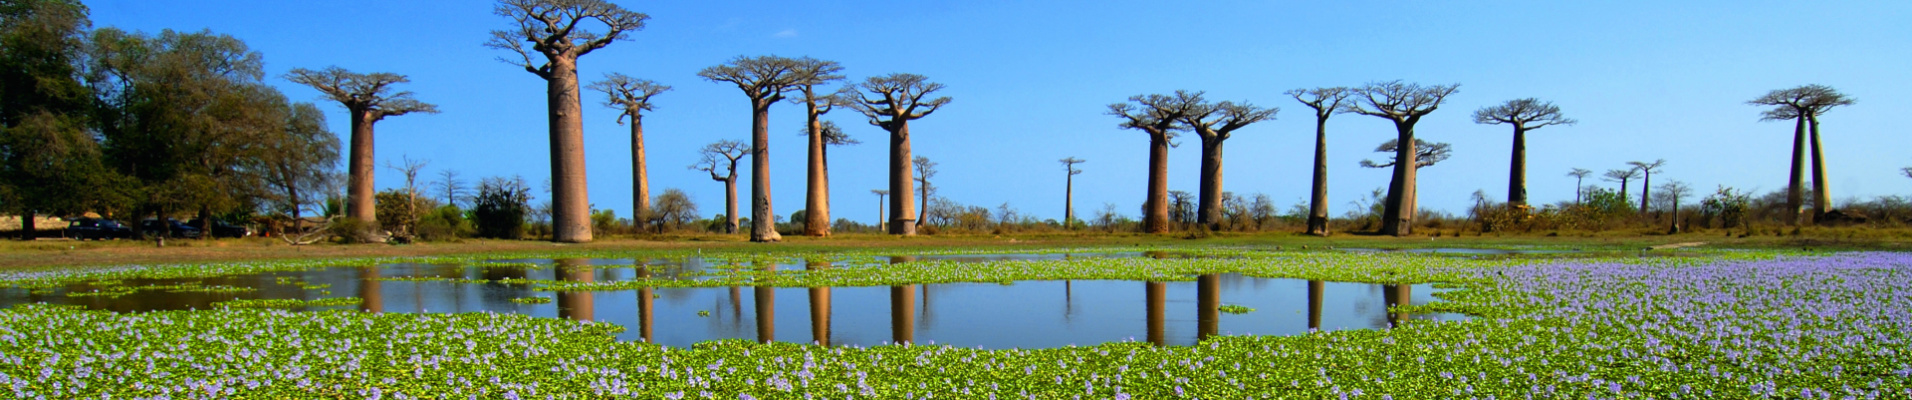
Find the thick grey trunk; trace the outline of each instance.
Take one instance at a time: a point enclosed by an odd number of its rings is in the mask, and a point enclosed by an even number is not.
[[[552,217],[553,241],[565,243],[585,243],[593,240],[589,217],[590,209],[586,179],[580,97],[575,58],[557,58],[551,61],[551,72],[547,81],[550,128],[552,179]]]
[[[1164,233],[1169,231],[1169,221],[1167,187],[1166,181],[1169,140],[1166,132],[1150,132],[1149,168],[1145,206],[1146,212],[1143,219],[1144,230],[1148,233]]]
[[[1516,125],[1514,129],[1513,146],[1511,152],[1510,173],[1508,195],[1508,204],[1513,205],[1527,205],[1526,170],[1526,149],[1525,138],[1526,128]]]
[[[752,128],[753,144],[750,150],[752,174],[752,223],[750,240],[754,242],[774,242],[782,240],[780,234],[776,231],[774,210],[771,203],[768,134],[768,113],[771,102],[753,99],[753,123]]]
[[[1811,151],[1812,175],[1814,202],[1812,208],[1812,218],[1815,223],[1819,223],[1830,209],[1831,204],[1826,167],[1821,144],[1821,137],[1819,133],[1819,123],[1815,112],[1807,117],[1810,131]]]
[[[1796,121],[1794,141],[1792,151],[1792,158],[1787,193],[1787,214],[1788,224],[1796,227],[1800,225],[1802,215],[1804,182],[1806,170],[1805,164],[1807,147],[1806,124],[1806,117],[1802,111]]]
[[[896,129],[890,132],[890,180],[889,184],[891,216],[889,234],[912,236],[916,234],[915,212],[911,145],[907,121],[898,120]]]
[[[1327,120],[1327,115],[1318,115],[1315,146],[1312,191],[1311,191],[1310,214],[1307,223],[1307,234],[1326,236],[1330,233],[1327,226],[1328,218],[1327,171],[1327,153],[1325,141],[1325,124]]]
[[[1200,193],[1198,203],[1198,224],[1205,229],[1218,230],[1222,229],[1222,204],[1223,182],[1222,171],[1224,138],[1205,134],[1202,138],[1202,153],[1200,183]]]
[[[1393,176],[1384,208],[1382,234],[1397,236],[1406,236],[1412,233],[1412,225],[1414,213],[1415,182],[1418,162],[1414,141],[1414,133],[1412,123],[1406,122],[1396,122],[1398,142],[1393,169]]]

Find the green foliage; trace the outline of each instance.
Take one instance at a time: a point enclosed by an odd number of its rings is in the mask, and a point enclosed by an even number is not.
[[[590,219],[594,232],[601,234],[606,234],[618,232],[624,230],[625,224],[620,223],[614,211],[615,210],[603,209],[601,210],[593,210],[590,214]]]
[[[697,218],[697,206],[682,190],[670,187],[657,196],[652,203],[652,209],[655,219],[654,230],[659,233],[677,231],[691,225]]]
[[[431,212],[438,208],[437,200],[421,195],[414,198],[401,189],[393,189],[376,193],[375,198],[375,214],[380,226],[396,235],[407,236],[417,236],[416,226],[424,214]]]
[[[1240,305],[1228,304],[1217,306],[1219,312],[1231,314],[1245,314],[1256,310],[1253,308]]]
[[[444,205],[437,207],[421,217],[415,229],[419,239],[426,241],[449,241],[476,235],[478,229],[466,216],[466,212],[455,205]]]
[[[520,239],[526,235],[526,218],[529,213],[530,190],[521,177],[509,179],[493,177],[483,180],[479,186],[478,194],[473,200],[473,217],[479,237],[507,239]]]
[[[1750,201],[1749,194],[1738,191],[1730,187],[1720,186],[1715,194],[1710,195],[1701,201],[1701,211],[1708,219],[1717,218],[1723,228],[1731,228],[1740,226],[1745,223],[1745,219]]]

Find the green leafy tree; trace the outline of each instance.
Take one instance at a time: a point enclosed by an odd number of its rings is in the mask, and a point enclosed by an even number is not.
[[[39,214],[69,215],[91,210],[108,214],[126,200],[116,189],[123,187],[115,174],[101,164],[98,141],[87,131],[90,89],[80,78],[79,62],[85,58],[85,34],[90,25],[86,8],[75,1],[51,0],[21,0],[0,2],[0,212],[21,215],[23,239],[36,237],[34,222]]]
[[[521,177],[506,178],[494,177],[485,179],[480,182],[477,195],[473,200],[472,212],[478,235],[482,237],[505,239],[519,239],[526,236],[526,219],[530,212],[530,188]]]

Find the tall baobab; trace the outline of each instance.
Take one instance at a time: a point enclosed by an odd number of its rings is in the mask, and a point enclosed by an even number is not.
[[[1417,167],[1414,126],[1426,115],[1436,110],[1446,98],[1458,90],[1458,84],[1425,86],[1397,81],[1374,82],[1353,90],[1357,101],[1350,108],[1350,112],[1388,119],[1395,124],[1397,132],[1397,146],[1392,179],[1384,208],[1382,234],[1401,236],[1410,235],[1417,205],[1415,188]]]
[[[735,234],[739,227],[739,220],[737,203],[736,176],[737,163],[749,150],[745,144],[737,141],[725,140],[707,145],[700,150],[701,160],[690,169],[708,172],[712,180],[724,183],[726,192],[726,234]],[[724,171],[728,174],[719,175],[720,170]]]
[[[816,187],[820,188],[823,217],[827,217],[829,200],[829,166],[828,147],[858,144],[861,142],[850,137],[832,121],[821,121],[819,131],[823,139],[823,147],[820,151],[820,182]],[[813,215],[806,211],[806,229],[814,223],[820,223],[826,225],[823,232],[824,236],[829,234],[828,218],[823,218],[823,222],[818,222],[808,216]],[[809,127],[805,127],[802,134],[807,135],[811,133]]]
[[[1821,85],[1810,85],[1812,96],[1804,111],[1810,132],[1812,176],[1814,199],[1812,216],[1815,223],[1820,222],[1830,210],[1831,204],[1825,161],[1822,148],[1818,117],[1834,107],[1854,104],[1855,100],[1830,87]]]
[[[1065,167],[1066,176],[1065,183],[1065,213],[1064,224],[1065,228],[1072,227],[1075,220],[1073,210],[1073,176],[1081,174],[1083,171],[1074,166],[1087,161],[1073,156],[1059,160]]]
[[[937,174],[937,163],[925,157],[916,156],[911,160],[916,176],[915,181],[920,184],[921,208],[917,209],[918,214],[915,223],[919,230],[925,223],[930,200],[934,193],[930,180]]]
[[[1671,202],[1672,210],[1671,225],[1669,229],[1669,233],[1679,233],[1682,229],[1681,224],[1681,218],[1679,209],[1680,201],[1691,194],[1691,188],[1687,184],[1677,181],[1664,183],[1660,188],[1664,194]]]
[[[1566,175],[1577,178],[1576,179],[1575,205],[1582,203],[1583,184],[1584,178],[1591,174],[1592,171],[1580,168],[1574,168]]]
[[[1774,90],[1747,103],[1753,105],[1769,105],[1774,107],[1762,113],[1762,121],[1794,120],[1795,124],[1787,193],[1788,225],[1799,226],[1802,215],[1806,168],[1807,141],[1806,118],[1808,104],[1813,96],[1811,86],[1802,86],[1793,88]]]
[[[843,102],[832,93],[819,93],[818,87],[844,79],[842,75],[837,75],[843,68],[838,62],[803,58],[794,73],[800,78],[792,85],[799,96],[791,100],[805,105],[807,118],[808,154],[807,185],[804,234],[810,236],[828,236],[830,232],[830,219],[826,154],[829,138],[825,131],[824,121],[819,121],[821,116],[831,111]]]
[[[938,110],[951,101],[949,97],[928,98],[931,94],[945,88],[943,84],[930,82],[923,75],[895,73],[888,75],[868,78],[863,82],[845,88],[841,91],[852,107],[867,117],[870,124],[882,128],[890,134],[889,190],[893,195],[890,200],[892,215],[888,233],[907,236],[914,235],[917,223],[911,219],[913,212],[913,179],[911,171],[912,155],[909,121],[923,118]]]
[[[879,197],[879,217],[877,221],[879,230],[883,230],[886,223],[884,217],[884,203],[883,199],[889,194],[888,190],[874,189],[870,191]]]
[[[1646,213],[1648,210],[1648,203],[1650,199],[1651,181],[1651,174],[1666,163],[1664,159],[1660,159],[1653,162],[1632,161],[1627,163],[1635,169],[1643,173],[1643,183],[1640,213]]]
[[[374,174],[377,167],[374,160],[374,124],[384,118],[415,113],[438,113],[435,105],[414,100],[410,91],[393,92],[393,85],[410,82],[406,76],[390,73],[356,73],[335,66],[319,71],[295,68],[285,77],[290,81],[312,87],[323,93],[326,98],[338,102],[347,109],[351,121],[346,208],[346,216],[368,224],[376,224],[374,198]]]
[[[1526,172],[1526,143],[1525,136],[1527,132],[1554,125],[1571,125],[1577,121],[1564,117],[1557,105],[1533,98],[1525,98],[1508,101],[1500,105],[1484,107],[1476,111],[1473,116],[1476,123],[1493,125],[1506,124],[1513,127],[1513,140],[1509,175],[1508,204],[1527,205]]]
[[[494,13],[512,20],[514,26],[508,30],[494,30],[486,46],[509,51],[520,57],[513,59],[500,57],[500,61],[520,67],[546,81],[552,173],[552,224],[554,241],[579,243],[592,241],[584,155],[581,96],[578,80],[578,58],[627,37],[629,32],[642,29],[649,17],[603,0],[501,0]],[[587,19],[603,26],[604,32],[596,32],[585,27]],[[542,63],[533,61],[533,52],[543,56]]]
[[[1315,111],[1316,127],[1313,178],[1309,215],[1306,233],[1326,237],[1329,233],[1327,226],[1328,218],[1327,175],[1326,124],[1330,116],[1349,111],[1343,104],[1353,92],[1349,88],[1343,87],[1325,87],[1312,89],[1294,89],[1286,93]]]
[[[699,76],[713,82],[725,82],[735,84],[750,100],[752,113],[752,145],[750,149],[752,178],[752,223],[750,240],[756,242],[780,241],[781,237],[775,228],[775,216],[771,202],[769,173],[768,118],[770,107],[785,98],[783,94],[805,79],[803,67],[818,61],[808,58],[795,59],[771,55],[773,56],[746,57],[740,56],[722,65],[708,67],[698,72]]]
[[[630,120],[631,134],[633,194],[634,198],[633,221],[641,225],[653,218],[650,203],[646,155],[644,143],[642,123],[643,113],[655,109],[650,98],[672,88],[649,80],[637,79],[618,73],[609,73],[604,80],[591,83],[590,88],[604,93],[608,96],[604,106],[620,111],[617,122],[622,124],[627,116]]]
[[[1143,216],[1143,230],[1148,233],[1163,233],[1170,230],[1168,205],[1167,174],[1167,150],[1177,144],[1172,141],[1184,127],[1180,120],[1201,97],[1199,92],[1178,91],[1171,95],[1154,94],[1130,96],[1127,103],[1110,104],[1108,114],[1124,119],[1119,127],[1140,130],[1149,135],[1149,168],[1147,190]]]
[[[1638,175],[1639,169],[1628,168],[1630,169],[1616,169],[1607,171],[1604,176],[1604,179],[1612,182],[1616,182],[1620,183],[1620,189],[1619,193],[1622,200],[1630,200],[1627,193],[1630,180]]]
[[[1274,118],[1279,108],[1260,108],[1246,102],[1238,103],[1226,101],[1216,104],[1198,100],[1182,118],[1185,124],[1201,138],[1202,146],[1198,223],[1207,229],[1220,230],[1223,186],[1223,144],[1232,136],[1232,132],[1250,124]]]

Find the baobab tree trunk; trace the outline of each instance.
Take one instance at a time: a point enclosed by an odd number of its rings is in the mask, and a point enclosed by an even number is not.
[[[651,216],[648,179],[641,116],[632,112],[631,132],[634,190],[634,207],[633,222],[641,227]]]
[[[1201,174],[1198,222],[1204,229],[1213,230],[1221,230],[1222,175],[1222,162],[1224,139],[1218,137],[1214,138],[1202,137],[1202,148]]]
[[[1065,184],[1065,212],[1064,225],[1065,229],[1070,227],[1074,218],[1073,207],[1072,184],[1074,172],[1067,173]]]
[[[1525,205],[1527,201],[1526,178],[1526,162],[1525,129],[1517,124],[1514,129],[1513,146],[1511,151],[1510,180],[1508,192],[1508,205]]]
[[[1831,203],[1826,168],[1821,145],[1821,137],[1819,133],[1819,123],[1815,112],[1807,114],[1810,132],[1812,173],[1814,201],[1812,208],[1812,217],[1815,224],[1820,222],[1830,209]]]
[[[1325,124],[1328,118],[1320,115],[1317,119],[1317,125],[1311,198],[1310,213],[1307,223],[1307,233],[1312,235],[1325,236],[1329,234],[1327,224],[1328,220],[1327,178],[1327,152],[1325,142]]]
[[[740,227],[737,203],[738,204],[735,175],[733,174],[731,179],[725,181],[726,191],[726,219],[727,217],[726,230],[726,234],[735,234]]]
[[[768,128],[768,111],[773,102],[758,100],[753,103],[753,144],[750,150],[751,157],[753,201],[752,208],[753,213],[750,240],[754,242],[773,242],[782,240],[780,234],[776,231],[775,216],[771,202],[769,169]]]
[[[1417,175],[1417,155],[1414,140],[1414,133],[1411,126],[1397,122],[1397,146],[1393,176],[1384,208],[1382,234],[1397,236],[1405,236],[1411,234],[1414,215],[1415,180]]]
[[[582,243],[592,241],[589,213],[590,203],[588,199],[582,136],[582,119],[579,87],[577,81],[576,60],[571,58],[555,58],[550,65],[550,74],[547,80],[548,106],[550,120],[552,179],[552,216],[553,242]]]
[[[921,192],[920,207],[917,211],[917,218],[915,223],[919,229],[925,224],[927,211],[929,205],[931,185],[928,179],[924,178],[922,183]]]
[[[1806,123],[1806,116],[1802,112],[1796,121],[1794,142],[1792,152],[1792,159],[1787,196],[1787,210],[1788,224],[1796,227],[1800,226],[1803,207],[1803,193],[1805,174],[1805,160],[1807,148]]]
[[[376,114],[372,111],[360,109],[347,110],[351,113],[352,120],[348,167],[348,198],[346,206],[347,217],[360,221],[370,229],[376,222],[374,192],[374,132],[373,126]]]
[[[824,237],[830,234],[827,191],[828,193],[825,145],[821,124],[818,119],[815,102],[806,102],[808,109],[808,168],[804,235]]]
[[[1650,191],[1651,187],[1650,183],[1651,171],[1644,171],[1643,180],[1643,186],[1641,203],[1639,212],[1642,214],[1648,213],[1648,208],[1650,197]]]
[[[899,120],[899,126],[891,132],[890,177],[889,188],[891,196],[890,203],[892,219],[889,228],[889,234],[912,236],[916,234],[916,224],[912,218],[915,214],[913,185],[912,154],[907,122]]]
[[[1148,183],[1148,191],[1145,202],[1144,229],[1146,233],[1164,233],[1169,231],[1168,221],[1169,215],[1166,181],[1167,169],[1167,160],[1169,141],[1166,132],[1161,133],[1150,133],[1150,145]]]

